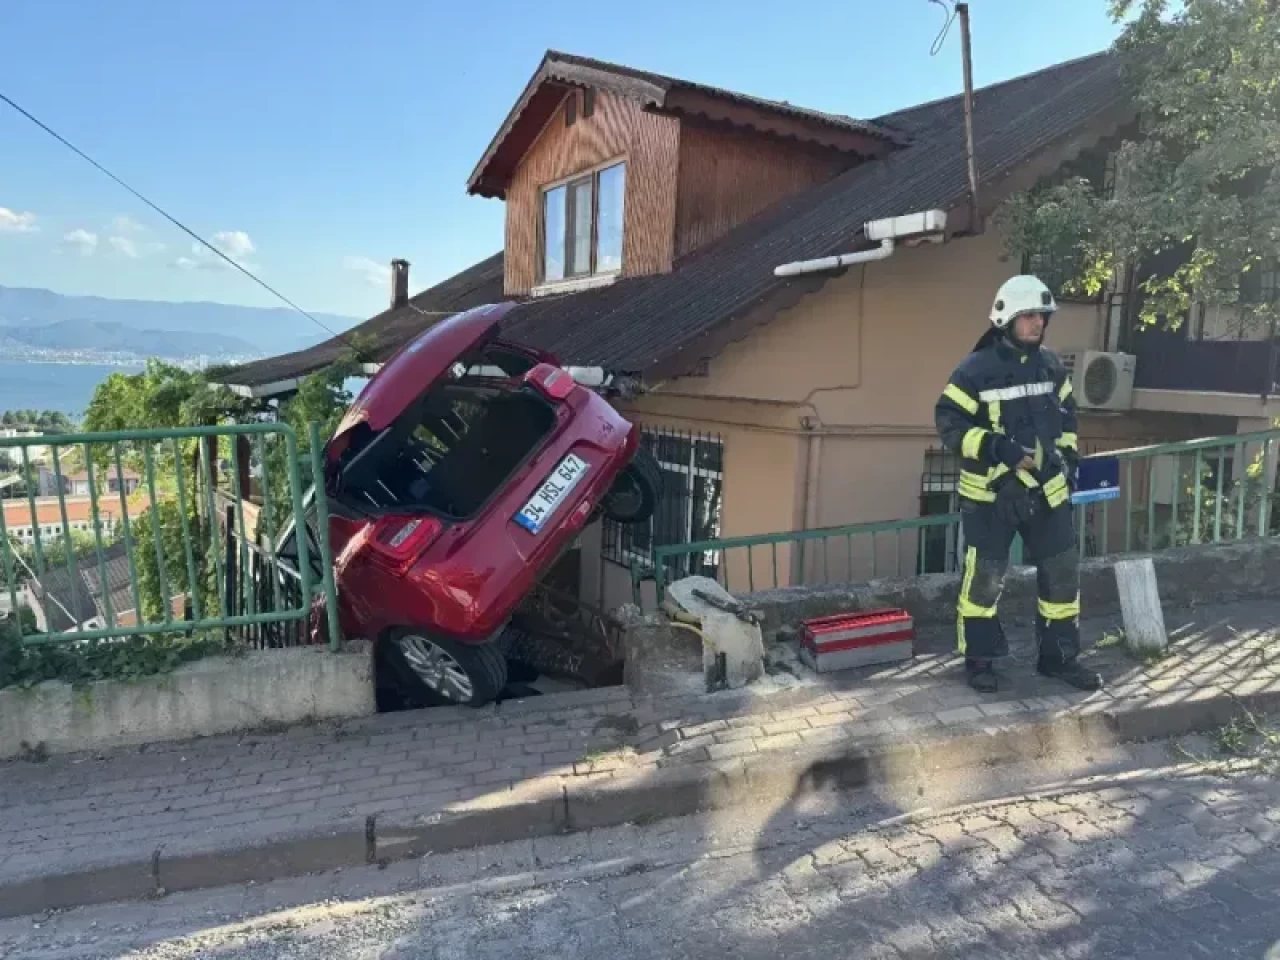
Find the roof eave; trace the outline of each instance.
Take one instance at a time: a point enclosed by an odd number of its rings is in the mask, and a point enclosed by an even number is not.
[[[732,343],[746,338],[754,329],[807,297],[820,292],[830,280],[846,272],[841,270],[789,280],[781,280],[771,289],[720,324],[674,347],[669,353],[656,359],[646,370],[636,372],[649,384],[687,375],[703,359],[716,356]],[[1001,202],[1016,191],[1028,188],[1060,166],[1117,134],[1136,119],[1139,110],[1132,100],[1122,101],[1095,115],[1087,122],[1028,157],[1011,169],[995,172],[980,183],[983,220],[987,220]],[[944,205],[949,213],[968,210],[967,190]],[[955,229],[948,229],[948,236],[961,237],[972,236],[966,215]]]
[[[616,76],[603,69],[567,61],[557,51],[548,51],[480,158],[467,181],[467,194],[499,199],[505,198],[506,181],[489,175],[489,168],[544,84],[549,82],[576,87],[592,87],[636,97],[648,105],[661,105],[665,100],[666,88],[655,83],[637,78],[628,78],[625,91],[621,90]],[[545,117],[538,117],[532,121],[542,127],[558,107],[558,101]]]
[[[528,124],[541,130],[559,107],[560,97],[545,97],[540,104],[535,103],[545,83],[565,88],[592,88],[640,101],[646,110],[676,116],[704,116],[770,136],[806,141],[864,156],[875,156],[911,141],[893,129],[864,121],[855,125],[827,121],[807,111],[792,110],[754,98],[671,78],[660,77],[605,64],[595,64],[549,50],[467,179],[467,194],[493,199],[505,199],[510,176],[505,166],[493,169],[502,149],[531,108]]]

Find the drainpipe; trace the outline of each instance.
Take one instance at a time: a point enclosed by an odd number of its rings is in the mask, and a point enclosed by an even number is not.
[[[807,439],[808,439],[804,521],[805,529],[817,529],[820,513],[820,476],[822,457],[822,434],[815,431],[813,423],[806,423]]]
[[[886,238],[881,241],[879,246],[870,250],[807,261],[799,261],[781,265],[775,268],[775,276],[786,277],[818,272],[831,271],[858,264],[887,259],[895,252],[896,243],[893,238]]]
[[[869,250],[805,261],[798,261],[780,265],[774,269],[775,276],[786,277],[841,269],[847,266],[887,259],[893,254],[900,239],[911,238],[915,242],[929,241],[940,242],[945,232],[947,216],[944,211],[935,209],[902,216],[870,221],[864,225],[863,231],[868,240],[878,242],[879,246]]]

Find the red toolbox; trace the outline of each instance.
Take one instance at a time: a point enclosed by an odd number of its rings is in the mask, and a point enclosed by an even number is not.
[[[800,652],[802,660],[817,672],[822,673],[864,666],[910,660],[914,654],[915,633],[913,619],[905,610],[892,608],[842,614],[804,621]]]

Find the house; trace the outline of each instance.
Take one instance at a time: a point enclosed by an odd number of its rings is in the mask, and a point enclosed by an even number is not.
[[[93,483],[99,493],[120,494],[122,487],[126,496],[132,495],[141,485],[141,476],[127,467],[122,469],[112,466],[95,472]],[[87,469],[72,473],[60,475],[61,489],[64,494],[81,497],[90,496],[90,477]],[[41,496],[56,496],[59,488],[59,474],[48,467],[40,466],[38,482]]]
[[[118,544],[104,550],[101,564],[96,556],[78,561],[69,572],[65,565],[52,565],[41,578],[26,581],[22,590],[23,603],[33,611],[38,631],[58,633],[81,629],[85,630],[100,629],[107,626],[109,613],[117,626],[132,626],[137,624],[136,607],[125,544]]]
[[[94,513],[92,502],[88,496],[67,496],[61,501],[56,497],[35,499],[35,517],[33,522],[31,507],[26,497],[3,500],[3,529],[14,542],[24,546],[32,546],[35,541],[35,526],[39,527],[42,544],[56,542],[64,536],[63,522],[73,534],[93,534]],[[102,494],[98,501],[98,523],[104,538],[113,538],[124,510],[118,497],[110,498]],[[149,508],[149,499],[128,504],[129,517],[133,521]]]
[[[94,484],[98,490],[110,494],[119,494],[122,490],[127,497],[135,493],[141,484],[141,476],[127,467],[122,469],[111,467],[102,473],[94,476]],[[87,471],[80,471],[65,477],[67,493],[76,496],[90,496],[90,479]]]
[[[584,536],[581,559],[583,596],[611,604],[630,596],[628,564],[648,561],[654,544],[900,518],[953,510],[956,466],[938,450],[931,411],[949,372],[983,332],[993,293],[1008,276],[1030,268],[1055,282],[1054,250],[1020,263],[1011,260],[989,216],[1009,193],[1068,171],[1115,181],[1115,148],[1138,130],[1136,107],[1111,53],[1095,54],[976,91],[977,217],[968,186],[963,98],[956,96],[868,120],[828,114],[580,57],[549,52],[480,157],[466,189],[506,203],[504,250],[410,299],[406,263],[395,266],[391,306],[359,327],[380,361],[441,316],[503,298],[521,301],[505,323],[503,335],[553,352],[566,365],[600,367],[635,386],[616,401],[641,424],[667,475],[668,497],[648,530],[594,529]],[[1272,344],[1211,339],[1231,319],[1207,316],[1179,336],[1142,334],[1135,322],[1138,291],[1133,284],[1090,301],[1065,301],[1049,330],[1049,343],[1073,360],[1082,404],[1081,445],[1087,450],[1257,430],[1280,414]],[[946,230],[877,262],[789,277],[775,273],[780,265],[873,248],[863,230],[868,221],[936,210],[946,212]],[[226,382],[246,395],[267,398],[287,393],[347,349],[338,338],[305,351],[250,364],[227,375]],[[1129,390],[1123,364],[1090,373],[1091,350],[1136,355],[1136,376]],[[919,542],[897,544],[907,570],[917,567]]]

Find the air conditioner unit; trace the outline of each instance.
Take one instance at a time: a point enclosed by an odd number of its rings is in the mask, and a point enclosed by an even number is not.
[[[1082,409],[1119,411],[1132,409],[1136,357],[1129,354],[1086,350],[1062,352],[1061,357],[1072,380],[1073,392],[1078,407]]]

